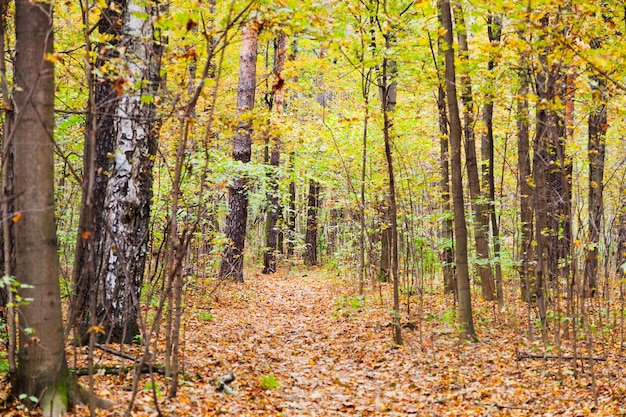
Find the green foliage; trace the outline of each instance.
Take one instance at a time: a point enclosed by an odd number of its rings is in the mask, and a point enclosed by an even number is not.
[[[263,375],[261,376],[259,385],[262,389],[266,390],[270,390],[279,388],[281,385],[276,379],[274,375],[272,374],[268,374],[270,375]]]
[[[155,391],[158,398],[161,398],[163,395],[162,389],[157,381],[154,381],[154,385],[152,381],[147,381],[145,385],[144,384],[143,392],[147,394],[152,393],[150,392]]]
[[[203,310],[202,310],[198,312],[197,313],[198,318],[203,321],[208,322],[212,321],[214,318],[214,314],[211,313]]]
[[[361,311],[364,306],[365,300],[363,296],[358,295],[352,296],[344,295],[335,299],[334,303],[335,305],[335,310],[332,316],[337,317],[341,316],[348,317],[355,312]]]

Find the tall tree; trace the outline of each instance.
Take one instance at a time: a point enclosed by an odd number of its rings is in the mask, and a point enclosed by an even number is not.
[[[522,59],[521,68],[518,75],[520,85],[517,94],[517,105],[516,109],[517,115],[518,163],[518,179],[520,199],[520,255],[521,259],[520,270],[520,280],[521,298],[530,303],[530,297],[531,280],[534,280],[533,272],[532,253],[533,212],[532,203],[533,189],[531,185],[532,179],[531,168],[529,124],[530,115],[528,97],[530,81],[526,61]]]
[[[400,319],[399,292],[398,236],[396,192],[396,181],[393,161],[392,142],[393,114],[397,100],[397,65],[395,61],[389,58],[394,38],[391,31],[384,32],[385,46],[379,84],[381,95],[383,118],[383,135],[388,178],[388,215],[389,225],[388,229],[390,269],[393,286],[394,311],[393,320],[393,338],[395,343],[399,345],[403,344]],[[387,13],[385,2],[385,13]]]
[[[236,134],[234,138],[232,155],[234,160],[243,163],[248,163],[251,158],[251,142],[252,122],[248,114],[254,107],[256,80],[256,72],[257,50],[259,29],[257,22],[249,22],[243,30],[241,46],[237,104],[237,111],[241,118],[238,125]],[[219,276],[224,279],[228,278],[240,283],[244,281],[243,271],[248,201],[245,176],[239,175],[232,179],[229,188],[229,213],[227,217],[225,233],[229,243],[224,252],[219,272]]]
[[[89,73],[89,95],[85,134],[85,145],[83,166],[84,178],[75,260],[73,271],[73,280],[76,294],[72,304],[72,321],[77,318],[78,335],[84,344],[88,335],[87,330],[99,321],[97,304],[101,302],[102,292],[98,292],[97,272],[101,267],[104,255],[107,230],[107,225],[104,218],[104,212],[106,193],[111,167],[111,156],[114,150],[116,138],[114,116],[121,97],[117,88],[122,79],[113,73],[107,73],[106,63],[119,58],[119,48],[122,37],[122,11],[114,7],[106,7],[101,10],[101,15],[97,25],[98,32],[102,35],[108,35],[110,39],[107,44],[95,44],[97,54],[93,67],[98,70]],[[106,310],[102,303],[99,308],[100,312]]]
[[[162,48],[156,40],[152,17],[156,12],[157,4],[131,1],[122,10],[122,35],[119,46],[123,78],[117,82],[119,102],[114,112],[113,128],[115,133],[114,149],[110,157],[111,161],[108,181],[106,186],[103,218],[106,226],[102,256],[98,261],[97,276],[98,293],[103,295],[98,307],[99,319],[104,323],[110,340],[130,344],[139,333],[138,317],[140,292],[143,281],[149,235],[150,206],[152,195],[152,170],[156,147],[158,129],[154,101],[160,80],[160,63]]]
[[[67,410],[69,376],[65,354],[59,279],[59,267],[55,223],[53,147],[54,105],[54,69],[52,60],[48,58],[53,51],[52,3],[16,0],[15,21],[16,49],[14,76],[16,87],[14,97],[16,116],[12,133],[14,142],[16,210],[22,215],[16,223],[16,278],[31,287],[21,290],[21,296],[32,301],[20,307],[19,360],[15,393],[36,397],[47,415],[58,415]]]
[[[454,263],[454,248],[453,219],[450,214],[452,208],[450,202],[450,174],[449,127],[445,90],[446,86],[444,68],[443,32],[437,34],[437,53],[431,43],[431,51],[437,72],[438,81],[437,90],[438,125],[439,131],[441,178],[440,183],[441,191],[442,207],[444,211],[441,222],[441,228],[442,248],[440,254],[442,265],[444,292],[454,292],[456,289],[456,283]],[[442,21],[441,10],[438,10],[438,17],[439,25],[442,26]]]
[[[596,278],[598,271],[599,245],[601,225],[604,209],[603,201],[604,183],[604,170],[606,147],[607,115],[607,103],[608,97],[606,76],[595,74],[590,77],[592,96],[592,108],[588,118],[588,147],[589,169],[588,204],[589,215],[588,222],[588,242],[586,246],[583,295],[593,297],[597,288]],[[597,38],[590,43],[593,50],[601,47],[601,41]]]
[[[496,203],[495,196],[494,136],[493,127],[494,95],[495,82],[493,74],[496,64],[493,52],[491,52],[487,67],[490,72],[488,79],[488,89],[483,110],[483,120],[486,130],[481,139],[482,167],[482,190],[487,204],[485,207],[487,220],[490,220],[491,229],[493,238],[493,246],[495,262],[495,277],[496,297],[498,305],[501,310],[504,306],[504,297],[502,283],[502,271],[501,264],[499,260],[501,247],[499,232],[499,226],[495,208]],[[488,27],[488,38],[493,47],[498,47],[501,40],[502,22],[502,17],[490,12],[487,19]]]
[[[263,272],[267,274],[276,272],[276,254],[278,250],[278,239],[280,230],[277,225],[280,209],[280,203],[277,173],[280,162],[280,155],[281,141],[279,135],[274,135],[270,140],[271,151],[269,157],[269,162],[271,169],[269,172],[269,184],[268,201],[269,203],[266,215],[264,266]],[[282,73],[285,62],[287,47],[287,34],[281,33],[274,40],[274,62],[272,92],[272,109],[276,125],[281,123],[280,118],[283,112],[284,100],[284,77]],[[271,133],[275,129],[270,129]]]
[[[444,37],[445,43],[445,66],[446,94],[450,127],[451,173],[451,188],[453,204],[454,222],[454,234],[456,238],[455,252],[457,279],[458,313],[457,317],[460,327],[460,338],[468,340],[477,339],[473,325],[467,247],[467,230],[465,216],[463,188],[461,167],[461,145],[462,129],[457,97],[456,85],[455,53],[453,47],[453,27],[450,6],[450,0],[438,0],[442,18],[442,25],[445,31]]]
[[[475,106],[473,98],[471,81],[467,67],[469,51],[467,40],[467,32],[463,10],[460,4],[454,2],[454,12],[459,48],[459,57],[462,64],[459,78],[461,89],[461,99],[463,106],[463,131],[465,150],[467,175],[474,222],[474,236],[476,247],[476,268],[481,279],[481,292],[484,299],[490,301],[494,299],[494,280],[489,249],[489,242],[488,238],[489,222],[488,209],[483,202],[483,197],[481,193],[476,148],[475,132],[474,128],[475,122]]]

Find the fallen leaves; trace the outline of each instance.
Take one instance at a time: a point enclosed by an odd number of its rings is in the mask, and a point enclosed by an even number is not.
[[[413,316],[404,318],[414,324],[413,330],[404,328],[405,346],[392,345],[389,313],[390,289],[383,284],[381,301],[378,291],[363,298],[354,296],[349,285],[318,271],[304,276],[283,274],[251,276],[244,284],[224,283],[215,294],[196,287],[187,293],[184,337],[180,359],[182,374],[178,396],[170,400],[166,396],[168,381],[154,374],[154,386],[148,376],[142,377],[132,411],[132,416],[154,416],[158,414],[153,397],[156,391],[160,412],[167,416],[328,416],[528,416],[546,416],[625,415],[626,381],[618,352],[607,354],[607,361],[594,364],[599,397],[597,409],[594,405],[588,365],[580,360],[577,376],[568,371],[571,361],[562,361],[560,374],[557,360],[517,360],[520,353],[538,350],[536,342],[526,340],[517,318],[521,312],[497,313],[486,303],[476,303],[476,318],[482,343],[460,343],[453,330],[454,323],[448,319],[451,301],[446,295],[426,293],[420,306],[412,305]],[[99,395],[121,404],[115,409],[97,415],[122,415],[131,398],[132,373],[116,375],[95,375]],[[86,356],[86,350],[70,348],[70,363],[80,365]],[[119,365],[120,358],[99,353],[99,365]],[[124,347],[125,352],[141,358],[141,347]],[[233,391],[230,395],[217,389],[220,380]],[[152,363],[162,362],[160,343]],[[76,415],[89,415],[87,407],[78,407]],[[231,375],[237,378],[219,379]]]

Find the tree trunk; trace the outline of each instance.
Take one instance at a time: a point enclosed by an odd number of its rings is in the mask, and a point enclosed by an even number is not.
[[[461,142],[462,130],[457,98],[456,83],[456,73],[454,59],[452,19],[449,0],[440,0],[439,5],[441,11],[443,27],[445,31],[444,39],[446,44],[445,61],[446,94],[450,124],[451,172],[452,183],[451,188],[453,201],[454,223],[454,234],[456,238],[455,252],[457,279],[458,311],[458,322],[460,326],[459,336],[464,340],[472,340],[476,339],[472,316],[472,311],[467,250],[467,231],[465,217],[463,189],[461,166]]]
[[[464,129],[466,164],[471,202],[474,222],[474,235],[476,247],[476,268],[481,279],[481,292],[484,299],[490,301],[494,299],[494,281],[489,250],[488,232],[489,224],[488,208],[480,201],[484,198],[481,193],[476,152],[474,124],[475,126],[475,118],[471,82],[467,69],[462,67],[460,79],[461,92],[461,98],[464,108]],[[459,48],[459,57],[462,62],[467,61],[469,52],[463,11],[461,5],[455,4],[454,10]]]
[[[225,233],[229,243],[224,252],[220,268],[219,275],[222,279],[231,279],[236,282],[243,282],[244,278],[243,272],[248,200],[246,185],[246,177],[238,176],[232,180],[229,189],[229,203],[230,211],[227,217]],[[250,23],[244,28],[241,48],[237,105],[237,111],[240,116],[244,116],[254,108],[254,104],[256,81],[256,70],[258,35],[258,29],[255,23]],[[233,143],[233,159],[241,163],[248,163],[251,158],[251,140],[252,122],[246,117],[242,117],[238,125],[236,134]]]
[[[495,84],[493,80],[493,75],[488,78],[488,90],[483,112],[483,119],[486,129],[481,141],[483,190],[484,196],[488,202],[486,206],[487,211],[486,215],[491,222],[491,226],[493,241],[495,268],[496,273],[495,277],[496,297],[499,309],[503,310],[504,304],[504,297],[502,283],[502,271],[500,259],[500,245],[499,226],[495,208],[494,144],[493,125],[494,95]],[[502,24],[501,17],[490,13],[488,20],[488,37],[490,42],[494,47],[498,47],[501,39],[501,28]],[[493,56],[488,60],[488,70],[492,73],[496,65]]]
[[[520,244],[520,255],[521,259],[520,272],[520,288],[522,301],[530,302],[530,297],[531,280],[534,280],[534,269],[531,262],[532,254],[533,228],[533,209],[531,204],[533,193],[531,173],[529,131],[529,106],[528,99],[529,81],[526,66],[526,62],[522,62],[522,69],[519,74],[520,84],[517,96],[517,125],[518,147],[518,176],[520,199],[520,225],[521,229]]]
[[[287,258],[293,257],[296,237],[296,185],[293,179],[289,183],[289,198],[286,215],[287,237],[286,254]],[[293,176],[294,166],[294,154],[291,152],[290,159],[290,175]]]
[[[73,311],[70,320],[76,322],[79,340],[83,345],[89,336],[87,330],[93,325],[98,323],[99,318],[92,322],[92,315],[97,315],[94,303],[98,305],[101,312],[106,310],[102,299],[97,300],[104,295],[96,289],[104,287],[96,283],[106,251],[107,225],[104,218],[104,210],[107,186],[113,162],[111,156],[114,150],[116,134],[114,118],[120,99],[116,87],[116,74],[104,74],[99,77],[92,75],[89,82],[91,89],[86,122],[85,136],[84,179],[75,259],[73,270],[73,281],[76,294],[72,304]],[[108,7],[101,10],[102,15],[97,25],[99,33],[112,36],[108,46],[96,45],[95,49],[98,53],[94,65],[96,69],[102,68],[108,61],[119,59],[118,47],[122,36],[122,14],[115,8]]]
[[[52,4],[17,0],[15,12],[16,43],[15,76],[15,98],[16,115],[13,134],[15,150],[15,182],[16,208],[21,215],[16,223],[16,279],[30,287],[20,289],[20,294],[24,299],[33,301],[19,305],[19,363],[17,371],[17,386],[13,387],[15,395],[24,394],[37,398],[46,415],[59,414],[67,410],[69,399],[69,376],[65,354],[60,291],[58,272],[59,268],[55,223],[53,145],[54,111],[54,66],[45,57],[53,52]]]
[[[276,254],[278,250],[278,239],[280,231],[277,225],[280,209],[280,203],[278,181],[278,169],[280,162],[280,151],[281,141],[279,137],[274,137],[269,158],[270,169],[269,174],[269,186],[265,236],[264,268],[262,272],[266,274],[276,272]],[[275,123],[280,124],[283,111],[284,101],[284,77],[282,73],[284,67],[287,48],[287,37],[283,32],[274,39],[274,79],[272,87],[273,101],[273,112],[275,116]]]
[[[451,215],[450,192],[450,165],[448,116],[446,107],[445,86],[445,69],[440,67],[444,64],[444,53],[442,47],[444,41],[443,36],[439,34],[437,40],[437,56],[432,52],[437,66],[438,80],[437,102],[438,114],[438,123],[440,138],[441,178],[440,182],[441,192],[442,206],[444,213],[441,222],[441,240],[442,238],[440,257],[442,265],[444,292],[447,293],[455,292],[456,288],[456,281],[454,263],[454,247],[453,216]],[[442,20],[441,12],[439,9],[438,14],[439,24],[442,25]]]
[[[160,78],[161,47],[153,40],[154,34],[150,13],[155,8],[130,2],[122,12],[122,35],[120,49],[124,51],[126,80],[118,87],[119,102],[114,114],[113,130],[115,135],[115,143],[111,158],[112,163],[108,181],[106,185],[103,220],[106,227],[103,245],[102,263],[97,270],[99,291],[103,295],[102,304],[98,306],[98,314],[108,332],[107,340],[130,344],[139,333],[138,319],[141,288],[143,281],[149,232],[150,205],[152,194],[152,170],[155,153],[158,127],[155,121],[155,106],[145,102],[146,97],[153,99],[157,91]]]
[[[383,115],[383,133],[385,148],[385,155],[387,164],[389,200],[388,211],[389,227],[383,231],[383,241],[386,237],[390,240],[389,245],[390,270],[393,283],[393,298],[394,302],[393,309],[393,340],[398,345],[403,345],[403,340],[401,331],[399,298],[398,235],[396,193],[396,182],[393,163],[392,144],[392,131],[393,121],[392,116],[395,108],[397,97],[397,69],[396,62],[388,59],[385,53],[382,64],[381,91],[381,96]],[[392,46],[392,35],[388,32],[384,34],[385,40],[385,52],[390,51]],[[384,233],[389,229],[388,236]]]
[[[318,265],[317,253],[318,223],[319,195],[321,188],[319,184],[314,180],[310,180],[309,185],[309,190],[307,202],[307,216],[305,242],[305,251],[303,257],[305,265],[310,266]]]
[[[605,77],[600,75],[592,75],[591,82],[593,108],[589,116],[588,125],[589,184],[588,199],[589,218],[588,223],[588,231],[589,235],[586,247],[583,292],[583,296],[592,297],[596,294],[597,280],[599,252],[599,244],[603,211],[604,169],[604,163],[606,147],[607,113],[607,81]],[[600,47],[600,41],[595,39],[591,46],[596,49]]]

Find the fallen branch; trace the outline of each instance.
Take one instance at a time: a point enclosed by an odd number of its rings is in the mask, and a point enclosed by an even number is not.
[[[117,375],[121,374],[135,371],[135,366],[97,366],[93,368],[93,373],[96,374],[104,371],[104,375]],[[143,363],[139,369],[139,373],[148,373],[153,372],[161,375],[165,375],[165,371],[164,367],[160,366],[152,366],[152,371],[149,364]],[[70,370],[74,375],[79,376],[85,376],[89,375],[89,368],[80,368],[76,369],[72,369]]]
[[[567,360],[589,360],[590,358],[589,356],[583,356],[585,355],[575,357],[570,355],[553,355],[545,354],[547,355],[524,353],[520,353],[517,357],[518,361],[525,359],[535,359],[554,360],[558,359]],[[605,357],[598,357],[594,356],[590,359],[597,361],[605,361],[608,359]]]
[[[532,408],[517,406],[502,405],[497,403],[491,403],[485,412],[482,416],[483,417],[487,417],[490,412],[493,408],[496,408],[501,410],[506,409],[513,409],[525,411],[533,411],[533,409]]]

